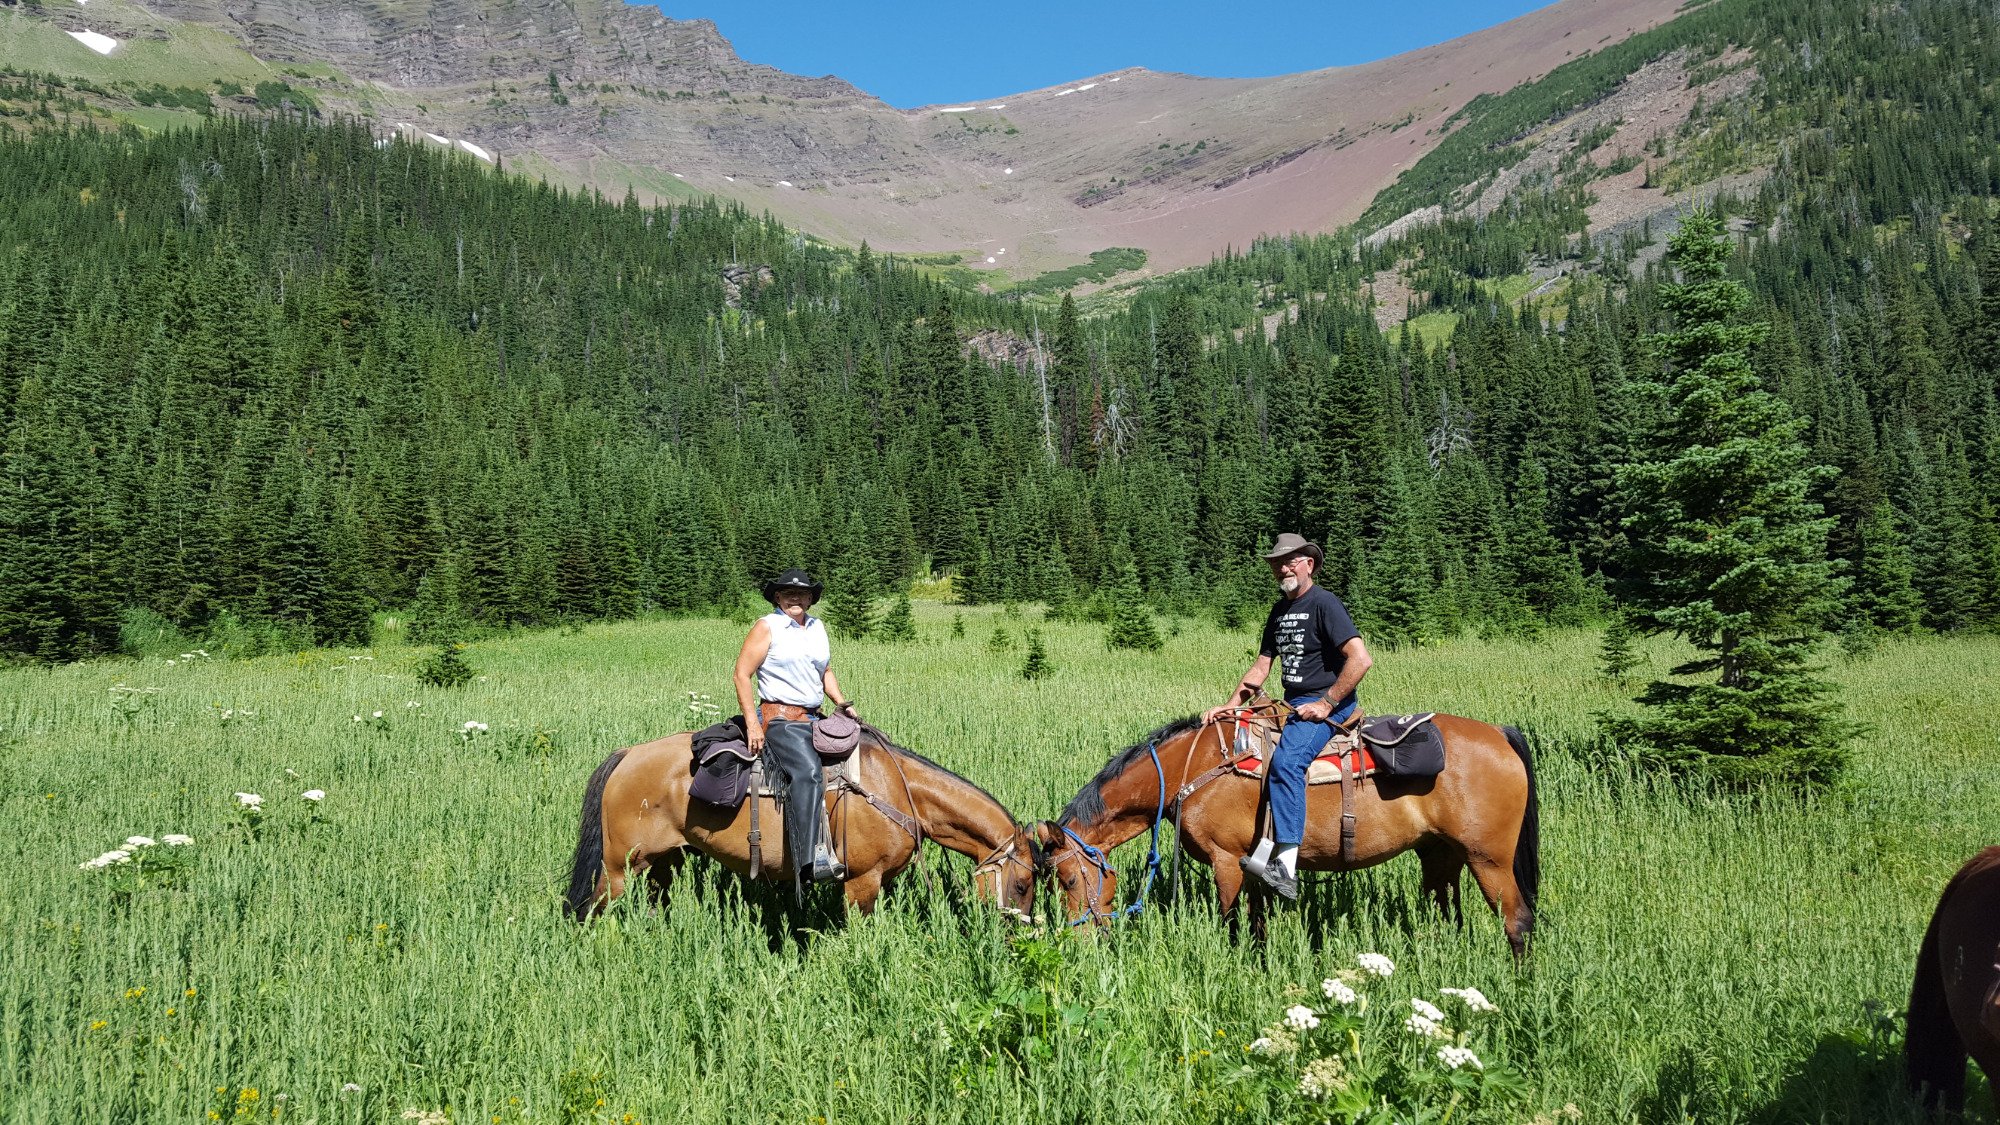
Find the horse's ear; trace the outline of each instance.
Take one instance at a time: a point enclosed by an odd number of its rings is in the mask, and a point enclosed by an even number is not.
[[[1036,822],[1027,829],[1027,834],[1034,845],[1039,849],[1047,849],[1053,842],[1058,833],[1052,822],[1045,820]]]

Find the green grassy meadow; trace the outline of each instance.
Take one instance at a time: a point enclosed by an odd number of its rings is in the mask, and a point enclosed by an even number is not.
[[[1384,952],[1399,966],[1383,996],[1474,985],[1500,1006],[1492,1052],[1526,1076],[1525,1093],[1478,1119],[1608,1122],[1913,1121],[1893,1060],[1915,947],[1944,879],[1979,846],[2000,841],[2000,638],[1898,644],[1831,668],[1855,714],[1878,726],[1845,789],[1813,798],[1716,796],[1667,784],[1590,753],[1593,710],[1624,705],[1622,691],[1594,677],[1596,636],[1564,633],[1542,643],[1460,642],[1382,656],[1363,691],[1370,710],[1438,709],[1523,726],[1540,754],[1546,875],[1534,959],[1517,973],[1496,922],[1479,903],[1461,934],[1420,907],[1414,857],[1355,876],[1311,876],[1302,908],[1278,915],[1266,950],[1232,941],[1213,916],[1202,870],[1184,869],[1179,895],[1102,940],[1059,940],[1061,997],[1091,1016],[1028,1067],[984,1056],[962,1032],[965,1006],[1019,976],[997,917],[965,894],[966,861],[931,853],[937,886],[906,880],[875,917],[842,923],[832,891],[802,915],[697,863],[667,913],[628,910],[583,930],[559,915],[558,894],[587,773],[611,749],[688,726],[688,692],[722,700],[741,627],[725,621],[658,621],[494,637],[467,652],[482,678],[457,691],[420,687],[410,670],[423,653],[399,644],[242,661],[154,659],[0,671],[0,808],[11,852],[0,890],[0,1118],[10,1122],[401,1121],[406,1110],[445,1111],[452,1122],[1229,1121],[1236,1046],[1359,951]],[[1106,653],[1100,627],[919,603],[919,644],[836,643],[836,669],[870,721],[989,788],[1024,820],[1052,815],[1113,751],[1222,695],[1247,659],[1254,637],[1187,622],[1159,655]],[[179,884],[124,893],[80,864],[133,834],[194,836]],[[1017,675],[1027,626],[1043,628],[1058,674],[1031,684]],[[259,832],[241,828],[235,791],[266,798]],[[1119,851],[1129,894],[1144,848]],[[1974,1120],[1994,1118],[1984,1087],[1973,1096]],[[793,922],[816,931],[801,946],[784,935]],[[996,625],[1014,647],[991,651]]]

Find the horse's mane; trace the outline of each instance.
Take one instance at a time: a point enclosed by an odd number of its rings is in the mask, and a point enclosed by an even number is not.
[[[1139,741],[1119,752],[1071,800],[1056,820],[1057,825],[1090,825],[1106,812],[1102,792],[1103,786],[1120,775],[1142,757],[1149,757],[1159,743],[1201,725],[1201,716],[1195,715],[1174,720],[1158,728]]]

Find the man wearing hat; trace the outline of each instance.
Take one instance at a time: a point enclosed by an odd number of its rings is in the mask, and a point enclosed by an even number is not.
[[[750,751],[761,754],[784,794],[784,833],[791,864],[801,882],[846,878],[846,872],[825,842],[819,839],[824,797],[824,780],[819,757],[813,746],[813,721],[829,697],[843,716],[856,718],[853,701],[846,699],[830,667],[830,643],[823,623],[807,611],[822,595],[822,585],[795,567],[762,584],[761,591],[775,610],[754,622],[739,654],[733,674]]]
[[[1282,593],[1268,616],[1259,653],[1228,702],[1205,713],[1204,723],[1212,723],[1225,712],[1248,701],[1265,683],[1274,659],[1282,657],[1283,698],[1293,707],[1267,771],[1267,786],[1273,833],[1239,862],[1247,874],[1287,900],[1297,898],[1297,853],[1304,834],[1308,767],[1330,741],[1336,725],[1350,718],[1357,708],[1356,689],[1373,662],[1340,598],[1313,583],[1323,553],[1318,545],[1290,532],[1280,535],[1265,558]]]

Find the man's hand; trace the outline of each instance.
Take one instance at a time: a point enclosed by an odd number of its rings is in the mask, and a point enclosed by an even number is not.
[[[753,756],[759,756],[764,746],[765,740],[765,732],[759,719],[753,716],[748,716],[745,724],[747,746]]]
[[[1324,721],[1330,714],[1332,710],[1332,704],[1324,699],[1318,699],[1294,709],[1294,714],[1300,719],[1313,722]]]
[[[849,701],[838,705],[837,712],[843,715],[858,722],[859,718],[858,712],[853,702]]]

